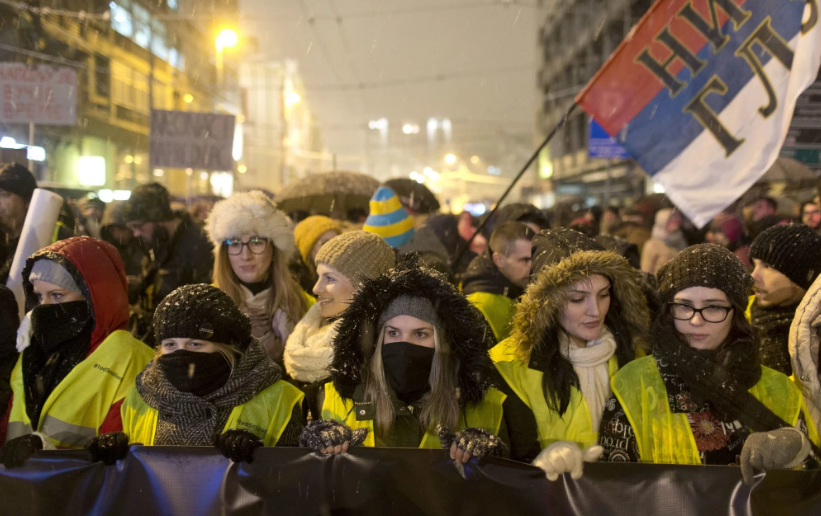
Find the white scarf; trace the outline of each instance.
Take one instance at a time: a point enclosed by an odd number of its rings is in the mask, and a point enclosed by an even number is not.
[[[572,364],[578,377],[581,393],[588,406],[594,431],[598,431],[600,424],[604,406],[611,394],[610,381],[608,362],[615,353],[617,345],[612,333],[605,326],[598,339],[588,341],[584,348],[571,343],[569,337],[561,331],[559,337],[560,351],[563,357]]]
[[[291,377],[299,381],[312,383],[329,377],[330,373],[328,369],[333,359],[333,341],[337,334],[337,329],[341,319],[329,324],[322,326],[323,319],[320,314],[321,306],[317,303],[312,306],[287,339],[283,357],[286,370]]]

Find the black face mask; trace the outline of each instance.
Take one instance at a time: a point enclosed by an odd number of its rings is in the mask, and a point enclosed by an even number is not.
[[[79,335],[85,328],[91,319],[91,314],[86,300],[36,306],[32,311],[30,317],[32,328],[32,343],[37,345],[48,355],[59,349],[62,344]]]
[[[407,404],[416,403],[430,388],[430,377],[435,349],[412,344],[407,342],[395,342],[387,344],[383,344],[381,354],[385,373],[391,386],[400,400]]]
[[[204,353],[185,350],[180,350],[161,356],[155,360],[168,381],[177,389],[182,392],[188,392],[201,397],[211,393],[225,385],[229,378],[231,371],[229,363],[221,353],[217,352]]]

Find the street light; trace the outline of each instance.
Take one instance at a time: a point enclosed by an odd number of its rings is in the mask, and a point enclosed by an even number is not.
[[[224,66],[223,59],[224,49],[235,47],[238,43],[238,34],[232,29],[226,28],[218,33],[215,41],[216,47],[216,62],[218,85],[223,85]]]
[[[447,154],[445,158],[445,162],[449,165],[453,165],[456,163],[457,159],[455,155],[453,154]]]
[[[286,95],[285,102],[286,106],[290,107],[300,102],[301,98],[299,94],[295,92],[292,92]]]

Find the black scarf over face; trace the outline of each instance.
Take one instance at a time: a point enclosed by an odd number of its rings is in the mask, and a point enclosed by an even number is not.
[[[693,402],[701,406],[708,401],[716,416],[723,421],[737,421],[755,431],[767,431],[790,426],[748,392],[761,379],[761,368],[757,342],[751,338],[740,338],[726,342],[716,350],[698,350],[690,347],[674,328],[658,321],[653,329],[654,355],[679,376],[690,388]]]
[[[88,302],[84,300],[72,302],[37,306],[31,311],[32,334],[30,346],[24,350],[22,362],[26,409],[33,428],[37,428],[43,406],[51,393],[70,371],[86,358],[90,347],[91,337],[94,326]]]

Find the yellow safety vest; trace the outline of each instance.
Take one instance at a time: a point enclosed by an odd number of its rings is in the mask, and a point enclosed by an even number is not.
[[[274,447],[290,421],[295,406],[302,402],[304,395],[300,390],[285,381],[279,380],[265,389],[250,400],[233,408],[222,432],[233,429],[245,430],[257,436],[263,441],[263,446]],[[135,387],[128,394],[121,408],[123,430],[129,437],[130,442],[151,446],[154,442],[158,420],[158,411],[145,403]]]
[[[373,406],[370,402],[364,404],[348,399],[343,399],[336,390],[332,382],[325,383],[325,399],[322,411],[322,419],[336,420],[345,424],[352,429],[367,428],[368,434],[363,444],[367,447],[375,447],[375,441],[373,411],[364,409],[364,405]],[[481,428],[498,436],[502,420],[503,410],[502,405],[507,396],[496,389],[490,388],[480,404],[467,406],[460,413],[459,420],[456,427],[453,431],[457,431],[467,428]],[[424,435],[418,448],[435,449],[441,449],[441,444],[437,436],[428,430]]]
[[[97,435],[112,406],[124,398],[129,390],[133,388],[137,374],[144,369],[153,356],[153,351],[126,331],[119,330],[112,333],[85,359],[72,369],[50,394],[43,406],[37,431],[49,437],[55,446],[61,448],[82,448]],[[6,440],[33,433],[31,422],[26,410],[21,354],[12,373],[11,382],[14,397],[9,420]]]
[[[498,343],[509,337],[511,329],[511,323],[516,312],[516,305],[514,300],[504,295],[494,294],[483,292],[476,292],[467,296],[467,299],[482,313],[489,324]]]
[[[701,464],[700,456],[690,424],[686,414],[671,411],[665,386],[654,357],[649,356],[629,363],[611,380],[611,386],[631,425],[638,445],[641,462],[672,464]],[[759,382],[749,390],[752,395],[783,420],[794,426],[802,410],[807,414],[802,396],[798,388],[783,374],[762,366],[762,376]],[[805,417],[810,440],[818,445],[818,435],[811,417]]]
[[[546,401],[542,385],[544,372],[530,368],[516,354],[516,347],[507,339],[490,350],[490,356],[498,370],[511,388],[532,411],[536,420],[540,446],[543,448],[557,441],[572,441],[578,443],[582,448],[595,444],[598,440],[599,428],[594,428],[587,403],[579,390],[572,386],[568,408],[563,415],[549,408]],[[612,378],[619,368],[615,354],[608,362],[609,375]]]

